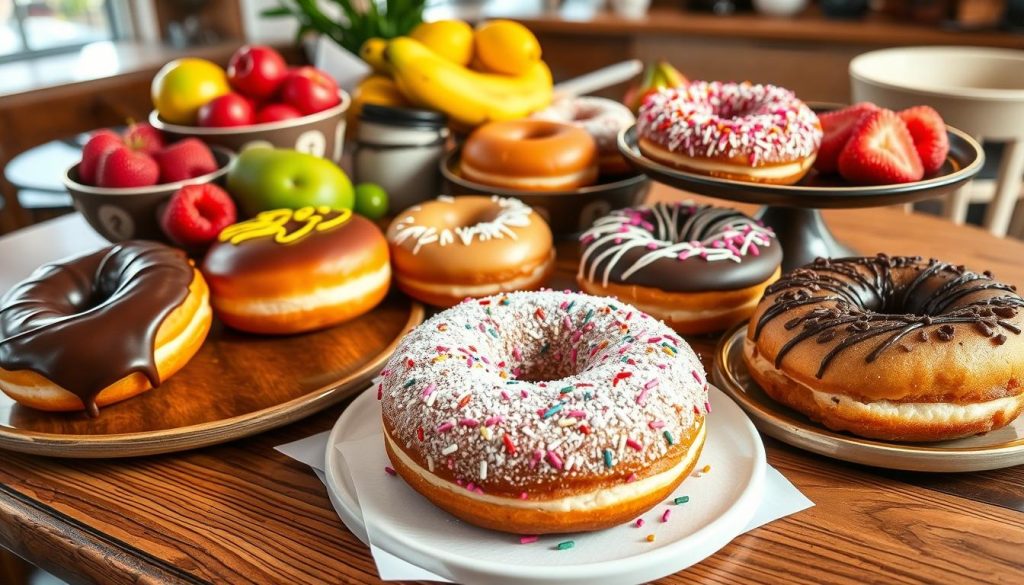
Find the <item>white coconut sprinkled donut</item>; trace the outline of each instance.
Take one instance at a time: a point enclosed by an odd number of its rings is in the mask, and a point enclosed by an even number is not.
[[[667,496],[691,471],[703,446],[705,413],[709,410],[705,374],[697,356],[669,327],[629,306],[610,299],[565,292],[516,292],[467,302],[436,315],[405,337],[375,383],[382,406],[386,448],[395,470],[416,490],[445,510],[473,524],[507,532],[535,534],[597,530],[632,520]]]

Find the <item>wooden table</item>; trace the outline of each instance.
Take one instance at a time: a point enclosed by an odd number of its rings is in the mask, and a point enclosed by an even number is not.
[[[72,583],[292,583],[378,583],[368,550],[345,529],[330,506],[324,487],[309,468],[274,451],[273,447],[329,428],[345,406],[339,406],[280,430],[230,444],[182,454],[118,461],[69,461],[2,453],[0,467],[0,544]],[[1021,583],[1024,579],[1024,466],[985,473],[934,475],[883,471],[830,460],[766,439],[768,460],[816,503],[815,507],[740,536],[713,557],[662,582],[766,583]],[[997,239],[975,228],[953,226],[934,217],[906,215],[892,208],[825,212],[837,235],[864,252],[932,255],[978,269],[989,269],[1010,282],[1024,285],[1024,243]],[[560,246],[561,287],[574,269],[573,244]],[[692,343],[706,358],[715,340],[695,339]],[[679,193],[657,185],[653,197],[676,198]]]

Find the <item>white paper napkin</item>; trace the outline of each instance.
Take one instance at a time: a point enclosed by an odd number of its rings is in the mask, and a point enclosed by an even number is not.
[[[762,503],[743,532],[749,531],[777,519],[811,507],[813,503],[791,484],[780,472],[768,466]],[[448,580],[401,559],[371,544],[371,551],[381,580],[424,580],[448,582]],[[323,467],[329,432],[323,432],[305,439],[276,447],[279,451],[312,467],[323,482],[325,478]],[[382,468],[387,462],[380,441],[374,438],[364,438],[340,443],[338,447],[346,459],[381,459],[372,465]],[[357,493],[367,490],[378,489],[369,484],[382,480],[382,474],[358,474],[353,478]],[[370,543],[374,540],[371,528]]]

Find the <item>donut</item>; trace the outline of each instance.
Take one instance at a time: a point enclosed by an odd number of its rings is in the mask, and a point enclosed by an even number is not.
[[[182,251],[151,241],[127,241],[89,253],[39,267],[27,280],[15,285],[0,301],[0,390],[22,405],[46,412],[85,411],[90,418],[98,416],[100,407],[123,401],[160,385],[186,365],[204,342],[212,320],[207,284]]]
[[[292,334],[330,327],[357,317],[373,309],[387,294],[391,278],[388,247],[382,233],[371,221],[348,210],[337,210],[322,206],[264,211],[252,219],[229,226],[222,231],[204,259],[202,269],[210,284],[214,311],[226,325],[242,331],[261,334]]]
[[[687,335],[719,331],[743,321],[752,314],[766,287],[779,277],[782,252],[771,229],[735,210],[683,202],[656,204],[650,207],[621,209],[597,220],[581,237],[582,250],[577,279],[581,290],[591,294],[617,297],[664,321],[678,332]]]
[[[1024,301],[1010,285],[995,280],[990,273],[979,274],[938,260],[883,256],[821,260],[790,272],[767,290],[748,327],[743,355],[751,375],[770,397],[833,429],[871,438],[895,441],[940,441],[986,432],[1006,425],[1024,410]]]
[[[627,522],[661,502],[692,472],[705,440],[705,415],[708,410],[706,377],[696,354],[664,324],[617,300],[573,293],[545,291],[510,293],[467,302],[434,316],[403,339],[375,383],[381,401],[385,448],[395,471],[414,489],[441,508],[467,522],[493,530],[530,535],[598,530]]]
[[[599,174],[608,176],[621,175],[631,171],[631,167],[619,151],[617,144],[617,138],[620,131],[633,125],[636,121],[633,113],[623,104],[607,98],[585,96],[560,99],[547,108],[533,114],[532,118],[565,123],[582,128],[594,139],[598,150]]]
[[[549,226],[537,213],[517,199],[494,196],[443,196],[410,208],[396,217],[387,230],[398,287],[410,296],[431,305],[448,308],[468,297],[482,297],[508,291],[535,289],[543,285],[553,270],[555,254]]]
[[[526,119],[488,123],[478,128],[468,137],[462,150],[459,166],[461,174],[467,179],[487,186],[524,191],[563,191],[591,185],[596,182],[598,175],[598,158],[596,144],[587,132],[577,127],[550,121]]]
[[[771,85],[757,85],[748,83],[694,82],[678,88],[664,89],[647,97],[639,110],[637,126],[638,146],[643,154],[656,161],[687,171],[732,180],[786,185],[798,182],[812,166],[823,135],[820,123],[815,113],[789,90]]]

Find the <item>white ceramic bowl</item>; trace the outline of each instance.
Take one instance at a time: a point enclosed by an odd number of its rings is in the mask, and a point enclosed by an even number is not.
[[[891,109],[901,109],[917,105],[930,105],[940,112],[946,123],[977,137],[994,140],[1007,139],[1024,136],[1024,51],[970,47],[909,47],[874,51],[860,55],[852,60],[849,67],[853,102],[869,101]]]

